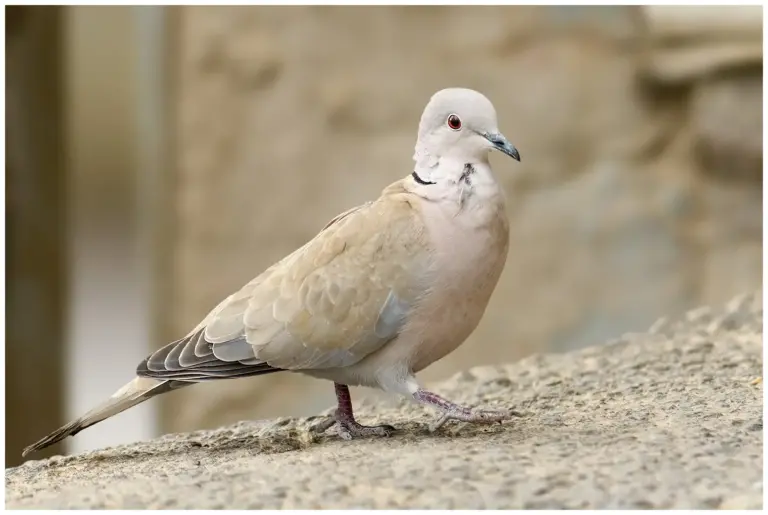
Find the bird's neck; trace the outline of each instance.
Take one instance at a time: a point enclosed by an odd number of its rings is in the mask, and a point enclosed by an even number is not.
[[[430,152],[425,148],[417,147],[414,156],[414,169],[411,177],[406,179],[407,188],[412,192],[428,200],[457,203],[464,207],[475,202],[485,202],[498,196],[501,192],[492,172],[488,159],[487,153],[483,153],[478,156],[438,155]]]

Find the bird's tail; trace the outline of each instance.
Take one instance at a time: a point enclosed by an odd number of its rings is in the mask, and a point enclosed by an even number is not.
[[[159,380],[142,377],[137,377],[118,390],[106,401],[74,421],[64,426],[24,449],[21,456],[25,456],[31,452],[43,449],[79,432],[91,426],[153,397],[195,383],[169,380]]]

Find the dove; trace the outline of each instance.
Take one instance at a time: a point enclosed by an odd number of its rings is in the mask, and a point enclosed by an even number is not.
[[[338,403],[333,415],[312,429],[324,432],[334,426],[343,439],[371,436],[388,436],[396,430],[391,425],[364,426],[354,417],[349,386],[365,386],[405,396],[439,411],[438,420],[429,427],[433,431],[449,420],[477,423],[502,422],[514,413],[506,410],[471,409],[454,403],[421,387],[415,374],[455,350],[475,330],[483,315],[507,260],[509,233],[505,195],[492,173],[488,154],[495,149],[520,162],[519,152],[498,129],[496,111],[490,100],[475,90],[451,87],[432,95],[419,121],[412,173],[384,188],[378,198],[335,216],[315,237],[222,301],[188,335],[155,351],[138,365],[135,378],[97,407],[23,450],[24,455],[48,446],[160,394],[199,383],[282,372],[301,373],[333,382]]]

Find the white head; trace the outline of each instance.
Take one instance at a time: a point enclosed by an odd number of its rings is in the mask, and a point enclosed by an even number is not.
[[[461,88],[450,88],[439,91],[432,96],[421,117],[414,157],[417,169],[428,173],[428,169],[433,168],[442,160],[473,164],[487,163],[487,154],[495,148],[519,161],[520,157],[514,146],[499,132],[495,110],[491,102],[482,94],[474,90]]]

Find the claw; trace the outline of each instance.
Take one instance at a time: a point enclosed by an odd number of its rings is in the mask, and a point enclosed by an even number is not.
[[[319,433],[321,434],[325,432],[330,428],[336,424],[336,421],[334,417],[330,417],[310,427],[309,430],[310,432]]]
[[[442,427],[450,418],[447,414],[442,414],[438,419],[437,421],[429,425],[428,429],[431,433],[436,431]]]

